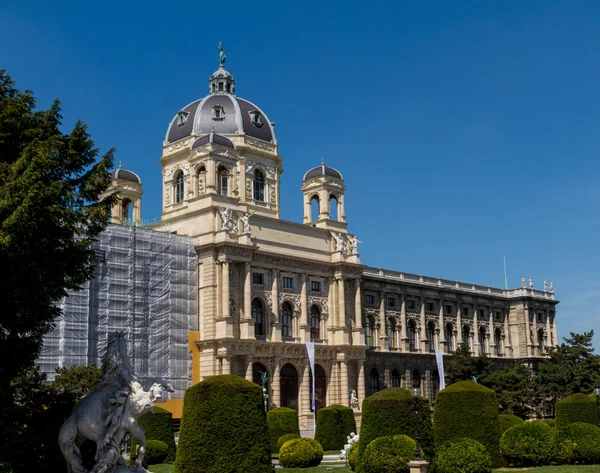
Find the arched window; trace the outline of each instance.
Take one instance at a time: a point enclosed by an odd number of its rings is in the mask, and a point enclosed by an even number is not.
[[[197,181],[197,195],[201,195],[205,194],[206,190],[206,169],[204,166],[200,166],[198,169],[196,177]]]
[[[388,344],[389,348],[395,348],[396,346],[396,324],[395,319],[389,318],[388,318],[386,322],[386,334],[388,338]]]
[[[470,346],[470,329],[469,325],[463,325],[462,330],[462,335],[463,343],[464,343]]]
[[[264,202],[265,200],[265,181],[264,174],[258,169],[254,170],[253,185],[253,196],[254,200]]]
[[[365,325],[364,329],[365,337],[365,343],[368,348],[372,345],[371,330],[371,320],[369,316],[365,316]]]
[[[264,312],[264,308],[263,303],[258,299],[256,298],[252,300],[252,317],[254,321],[254,329],[256,337],[265,336]]]
[[[179,203],[183,202],[184,198],[184,177],[183,172],[180,170],[176,172],[174,179],[174,203]]]
[[[338,221],[338,201],[335,195],[331,194],[329,200],[329,209],[330,219]]]
[[[320,211],[320,201],[318,195],[315,194],[315,195],[311,197],[310,203],[311,209],[311,222],[317,221],[319,219]]]
[[[440,382],[439,373],[437,369],[431,373],[431,386],[432,400],[435,400],[435,398],[439,390],[440,384]]]
[[[372,368],[370,372],[369,381],[369,394],[373,394],[379,391],[379,376],[378,371],[374,368]]]
[[[426,326],[426,331],[427,343],[429,351],[433,353],[435,346],[434,340],[435,342],[435,326],[434,322],[430,321],[429,321]]]
[[[542,328],[540,328],[539,330],[538,328],[537,339],[537,343],[539,348],[539,352],[540,354],[544,354],[545,349],[544,344],[544,332]]]
[[[495,352],[496,356],[498,356],[502,355],[501,336],[501,330],[497,327],[494,332],[494,336]]]
[[[445,325],[445,341],[447,349],[447,353],[451,353],[455,349],[454,345],[453,334],[453,326],[450,322]]]
[[[297,404],[298,396],[298,376],[295,367],[291,364],[287,363],[281,368],[280,375],[280,385],[281,407],[286,407],[297,410],[298,406]]]
[[[325,407],[326,399],[326,375],[324,369],[318,364],[314,365],[316,375],[315,380],[315,399],[316,409],[318,410],[323,407]],[[309,386],[312,386],[312,376],[313,374],[311,370],[309,370]],[[312,411],[312,389],[310,389],[310,405]]]
[[[128,224],[132,224],[133,222],[133,203],[127,198],[123,198],[122,202],[121,203],[121,213],[123,221],[122,223],[126,225]]]
[[[487,353],[486,340],[486,331],[485,327],[481,326],[478,331],[479,339],[478,339],[480,347],[480,354],[484,354]]]
[[[407,334],[409,347],[410,351],[415,350],[415,340],[416,328],[415,323],[413,319],[409,319],[407,323]]]
[[[391,387],[400,387],[400,382],[401,380],[399,371],[396,369],[394,369],[391,374]]]
[[[292,325],[293,315],[291,306],[289,302],[285,302],[282,306],[281,322],[282,336],[285,337],[293,337],[293,330]]]
[[[315,305],[312,305],[310,313],[310,327],[311,341],[317,340],[321,338],[320,335],[320,322],[321,316],[319,308]]]
[[[220,166],[217,173],[218,177],[218,193],[222,195],[227,196],[228,194],[228,179],[229,177],[228,172],[226,168],[222,166]]]
[[[412,375],[412,382],[413,388],[420,388],[421,386],[421,376],[418,370],[414,369]]]

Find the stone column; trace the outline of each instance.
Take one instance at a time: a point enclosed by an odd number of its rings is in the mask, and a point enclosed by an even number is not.
[[[224,356],[221,358],[222,362],[222,374],[227,375],[231,374],[231,356],[227,355],[228,356]]]
[[[206,193],[212,193],[216,192],[215,179],[216,175],[215,162],[212,158],[207,161],[206,185]]]
[[[420,350],[423,354],[427,351],[426,342],[426,336],[423,335],[424,332],[426,335],[426,321],[425,312],[426,304],[425,297],[421,297],[421,303],[420,322],[421,328],[420,326],[421,335],[419,336],[420,340]]]
[[[495,356],[495,339],[494,316],[494,307],[490,305],[489,324],[489,335],[488,333],[489,341],[489,354]]]
[[[362,401],[365,399],[366,395],[365,372],[364,360],[360,360],[362,361],[358,361],[358,371],[357,392],[357,396],[359,400],[359,406],[362,406]]]
[[[438,333],[439,331],[438,340],[438,345],[436,348],[444,352],[444,345],[446,341],[445,338],[444,312],[444,300],[440,298],[440,304],[438,316]]]
[[[247,356],[246,358],[246,362],[245,379],[252,382],[253,380],[253,365],[252,356]]]
[[[456,326],[457,334],[457,346],[463,343],[462,332],[462,315],[461,304],[459,300],[457,303],[457,328]]]
[[[556,315],[555,311],[552,311],[553,319],[552,327],[553,341],[553,345],[556,346],[558,345],[557,326],[556,319]]]
[[[299,414],[301,424],[303,416],[305,418],[309,428],[313,427],[312,423],[314,418],[310,410],[311,406],[310,397],[311,388],[309,371],[310,373],[310,367],[307,363],[304,367],[300,385],[299,387],[300,399],[298,412]]]
[[[379,340],[380,351],[389,351],[389,346],[387,338],[387,326],[385,305],[387,304],[385,299],[386,295],[384,291],[381,291],[380,294],[379,322],[380,325]]]
[[[239,187],[240,185],[239,193],[239,197],[241,202],[246,202],[246,160],[242,158],[239,160],[240,172]]]
[[[349,394],[348,371],[348,367],[347,362],[344,355],[342,360],[339,364],[340,380],[341,400],[341,404],[349,408]]]
[[[344,278],[340,277],[341,278],[337,278],[338,290],[338,304],[337,327],[346,327],[345,302],[345,283]]]
[[[355,320],[356,328],[362,328],[362,309],[361,286],[361,282],[358,277],[355,281]]]
[[[244,265],[245,272],[244,273],[244,294],[243,301],[244,299],[243,308],[243,318],[250,319],[251,317],[251,263],[247,261]]]
[[[508,319],[509,317],[509,311],[505,308],[503,309],[504,321],[504,337],[505,341],[503,347],[503,355],[507,357],[512,357],[512,348],[510,340],[509,323]]]
[[[230,307],[230,294],[229,261],[226,257],[222,262],[222,294],[221,313],[223,317],[230,317],[229,305]]]
[[[407,330],[406,304],[406,299],[404,293],[400,294],[401,300],[401,341],[399,347],[402,351],[409,351],[408,343]]]
[[[299,326],[300,328],[300,333],[299,335],[302,343],[310,342],[310,328],[308,322],[308,310],[307,287],[307,279],[306,274],[301,274],[301,292],[300,296],[301,300],[301,318]]]
[[[275,365],[272,375],[272,380],[271,384],[272,390],[272,397],[271,401],[276,407],[280,407],[281,399],[281,393],[280,389],[281,387],[280,376],[281,362],[282,361],[278,360]]]
[[[282,340],[281,327],[281,323],[279,313],[279,304],[278,283],[279,277],[278,270],[273,269],[271,273],[272,277],[271,293],[272,297],[272,312],[274,320],[272,324],[271,341],[278,342]]]
[[[526,334],[526,356],[533,356],[532,341],[530,336],[531,332],[531,324],[529,314],[529,309],[527,305],[523,305],[523,313],[525,318]]]
[[[533,342],[532,340],[533,347],[532,352],[532,356],[538,356],[539,354],[539,348],[537,340],[537,333],[538,329],[537,322],[537,315],[534,309],[533,311]]]
[[[474,312],[473,323],[474,328],[473,343],[473,351],[475,355],[479,355],[480,353],[479,335],[478,312],[477,304],[475,303],[474,302],[473,308]]]
[[[546,344],[548,347],[551,346],[550,340],[551,336],[550,317],[550,311],[546,310],[545,312],[546,316],[546,332],[545,330],[546,338]],[[541,353],[544,354],[546,353]]]

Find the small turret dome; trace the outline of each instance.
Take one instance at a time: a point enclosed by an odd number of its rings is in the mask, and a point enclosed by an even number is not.
[[[311,169],[304,175],[303,181],[307,181],[305,180],[323,176],[327,176],[343,180],[342,174],[336,169],[331,167],[325,166],[323,159],[321,165]]]
[[[135,182],[136,183],[141,184],[141,180],[139,176],[135,173],[131,171],[122,168],[122,164],[123,163],[119,162],[119,166],[117,169],[110,172],[111,179],[115,179],[119,180]]]

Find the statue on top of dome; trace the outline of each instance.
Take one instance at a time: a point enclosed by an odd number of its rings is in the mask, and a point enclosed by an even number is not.
[[[220,66],[224,66],[226,60],[226,56],[224,52],[224,49],[221,42],[219,42],[218,51],[219,49],[219,54]]]

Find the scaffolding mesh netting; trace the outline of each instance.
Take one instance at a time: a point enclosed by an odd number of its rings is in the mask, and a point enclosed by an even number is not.
[[[197,329],[197,267],[193,240],[189,237],[127,226],[110,225],[93,246],[98,259],[93,278],[79,291],[71,291],[60,303],[63,314],[56,322],[55,330],[46,336],[38,363],[49,379],[53,379],[56,368],[94,364],[100,366],[109,334],[115,331],[125,332],[130,358],[136,374],[141,378],[165,378],[175,387],[174,397],[182,397],[191,380],[191,358],[187,345],[188,331]]]

